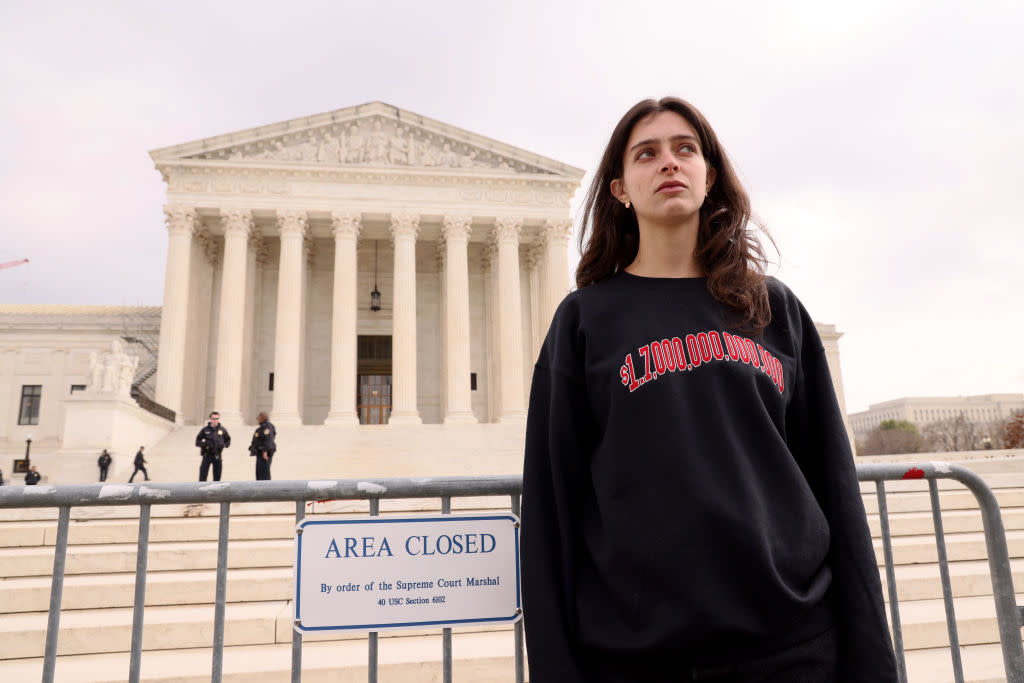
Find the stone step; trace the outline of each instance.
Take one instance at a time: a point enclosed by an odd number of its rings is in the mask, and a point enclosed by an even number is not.
[[[507,683],[513,675],[512,638],[506,633],[456,633],[453,639],[453,680],[457,683]],[[379,675],[381,680],[397,683],[417,683],[440,680],[440,637],[435,635],[382,639],[379,648]],[[305,643],[302,656],[303,683],[366,683],[366,641]],[[259,646],[231,646],[224,649],[224,683],[278,683],[289,680],[291,649],[289,643]],[[210,647],[178,650],[143,651],[141,671],[144,680],[159,683],[203,683],[209,682],[212,656]],[[56,665],[56,680],[60,683],[121,683],[128,677],[129,653],[59,656]],[[999,644],[963,646],[961,652],[966,683],[1003,683],[1006,679]],[[952,683],[954,679],[949,647],[910,651],[906,656],[909,683]],[[0,679],[7,681],[31,681],[41,679],[42,661],[39,657],[0,662]]]
[[[898,600],[904,602],[917,600],[942,599],[942,589],[938,563],[914,565],[895,566]],[[987,560],[950,562],[949,569],[951,587],[954,597],[991,596],[993,592],[992,581]],[[1014,586],[1024,587],[1024,559],[1011,559],[1011,569]],[[884,567],[880,569],[884,598],[888,602],[887,578]]]
[[[128,651],[130,647],[133,608],[91,609],[62,611],[58,644],[58,655],[73,655]],[[188,605],[151,606],[144,611],[143,646],[150,650],[183,649],[211,646],[213,637],[214,604]],[[261,645],[291,642],[293,611],[290,599],[244,603],[228,603],[225,608],[224,645]],[[42,656],[44,652],[47,612],[5,614],[0,623],[0,660]],[[311,634],[304,637],[304,641],[365,640],[365,634],[340,631]],[[467,629],[473,632],[511,631],[511,626],[483,626]],[[411,633],[425,635],[431,631],[419,630]],[[403,631],[386,631],[388,637]]]
[[[910,651],[905,654],[908,683],[955,683],[950,647],[943,647]],[[960,649],[965,683],[1005,683],[1006,677],[1000,644],[991,644],[962,646]]]
[[[921,491],[914,491],[887,493],[886,502],[889,513],[931,511],[930,496],[926,487]],[[978,509],[977,499],[971,491],[959,485],[959,490],[940,490],[939,497],[942,511]],[[993,491],[999,504],[1002,509],[1024,507],[1024,488],[1011,487],[1009,488],[994,488]],[[862,494],[866,511],[870,514],[878,514],[877,499],[873,492]]]
[[[919,600],[900,603],[899,608],[902,627],[904,650],[909,651],[923,649],[948,647],[949,639],[942,600]],[[954,599],[954,605],[959,641],[962,645],[974,645],[998,643],[999,637],[993,598],[989,595]],[[1024,604],[1021,600],[1023,594],[1017,593],[1017,603]]]
[[[916,564],[937,564],[937,554],[935,537],[931,535],[896,537],[892,539],[894,566]],[[987,559],[988,555],[984,535],[980,532],[947,534],[945,538],[947,558],[949,562]],[[1010,558],[1024,558],[1024,530],[1008,530],[1005,535]],[[881,539],[875,538],[873,542],[877,564],[884,568],[884,556]]]
[[[136,543],[68,547],[65,575],[135,572],[137,554]],[[151,572],[216,568],[217,542],[155,543],[149,548],[147,570]],[[228,547],[228,566],[232,568],[291,567],[294,560],[293,540],[242,540],[231,542]],[[54,548],[50,546],[0,549],[0,577],[16,577],[47,576],[52,574]]]
[[[457,683],[508,683],[514,675],[514,641],[511,630],[496,632],[453,632],[453,680]],[[441,680],[441,635],[433,634],[381,638],[378,647],[378,680],[394,683],[421,683]],[[304,643],[302,653],[302,682],[307,683],[363,683],[367,681],[367,641],[363,638],[357,640]],[[223,678],[224,683],[280,683],[290,680],[291,642],[265,645],[229,646],[224,647]],[[154,683],[208,683],[211,678],[212,650],[209,646],[189,649],[144,651],[141,660],[141,679]],[[57,683],[123,683],[128,677],[129,653],[114,653],[58,656],[55,670]],[[15,682],[40,680],[42,669],[41,657],[0,661],[0,680]]]
[[[110,574],[66,575],[62,595],[62,610],[95,609],[110,607],[131,607],[134,603],[135,573]],[[215,600],[216,570],[147,572],[145,605],[163,605],[212,604]],[[294,575],[291,567],[276,568],[230,569],[227,574],[227,601],[233,603],[291,599],[294,588]],[[49,610],[51,577],[19,577],[0,581],[0,614]]]
[[[890,513],[889,518],[890,533],[894,536],[905,536],[934,534],[935,529],[931,510],[924,512],[912,512]],[[971,510],[943,510],[941,517],[945,534],[975,532],[983,531],[982,517],[978,509]],[[1004,528],[1008,531],[1024,529],[1024,508],[1008,508],[1001,511]],[[867,517],[872,536],[878,538],[882,535],[879,515],[870,513]]]

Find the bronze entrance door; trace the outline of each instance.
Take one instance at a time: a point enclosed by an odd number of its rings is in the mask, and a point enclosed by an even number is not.
[[[359,336],[358,341],[358,368],[357,405],[360,424],[387,424],[390,416],[392,401],[391,347],[391,336]]]

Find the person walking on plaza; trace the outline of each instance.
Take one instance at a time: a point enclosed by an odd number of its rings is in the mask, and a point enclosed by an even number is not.
[[[37,472],[37,468],[33,464],[30,468],[29,472],[26,473],[25,478],[26,485],[37,485],[41,478],[41,475]]]
[[[260,412],[258,416],[258,424],[249,447],[250,455],[256,458],[255,472],[257,480],[272,480],[270,471],[273,457],[276,450],[276,428],[269,420],[266,412]]]
[[[140,446],[139,450],[134,459],[134,470],[129,480],[129,484],[133,481],[135,475],[140,471],[144,474],[145,481],[149,481],[148,473],[144,465],[146,462],[143,453],[144,447]]]
[[[764,273],[767,262],[747,193],[710,124],[692,105],[676,97],[639,101],[616,125],[583,204],[577,286],[558,306],[535,365],[526,426],[521,525],[523,615],[531,681],[538,683],[665,683],[691,679],[735,683],[888,683],[897,681],[896,662],[885,613],[879,572],[848,438],[822,342],[809,313],[788,286]],[[786,136],[777,126],[766,135]]]
[[[202,459],[199,472],[199,481],[206,481],[211,464],[213,468],[213,481],[220,481],[222,470],[221,454],[224,448],[230,447],[231,439],[229,433],[220,423],[220,414],[216,411],[209,413],[209,422],[201,429],[196,438],[195,445],[200,448]]]
[[[109,467],[113,459],[106,449],[104,449],[98,459],[98,464],[100,472],[99,475],[99,481],[102,482],[106,481]]]

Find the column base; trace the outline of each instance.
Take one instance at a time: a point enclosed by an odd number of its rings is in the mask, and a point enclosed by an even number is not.
[[[284,425],[291,426],[300,426],[303,424],[302,419],[300,414],[296,412],[272,412],[270,416],[270,421],[277,427]]]
[[[388,424],[393,425],[408,425],[406,424],[417,425],[422,424],[422,420],[418,413],[419,412],[411,411],[413,412],[400,413],[392,412],[389,417]]]
[[[526,411],[516,411],[514,412],[510,412],[500,415],[497,422],[503,424],[522,424],[526,422]]]
[[[443,424],[478,424],[478,421],[475,415],[471,412],[458,412],[456,413],[451,413],[445,416],[443,420]]]
[[[345,412],[329,413],[325,420],[324,425],[327,426],[344,426],[359,425],[359,419],[355,412],[351,411],[352,412]]]

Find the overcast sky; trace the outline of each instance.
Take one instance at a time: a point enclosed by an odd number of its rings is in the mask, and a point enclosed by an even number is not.
[[[0,271],[0,303],[161,304],[167,242],[162,213],[166,190],[148,155],[151,149],[378,100],[586,169],[594,168],[615,122],[639,98],[676,94],[695,103],[715,126],[781,253],[772,272],[793,287],[817,321],[838,325],[848,410],[899,397],[1024,391],[1024,258],[1019,185],[1024,179],[1024,5],[1017,1],[981,2],[825,2],[567,2],[547,1],[387,2],[77,2],[0,4],[0,261],[30,257],[31,264]]]

